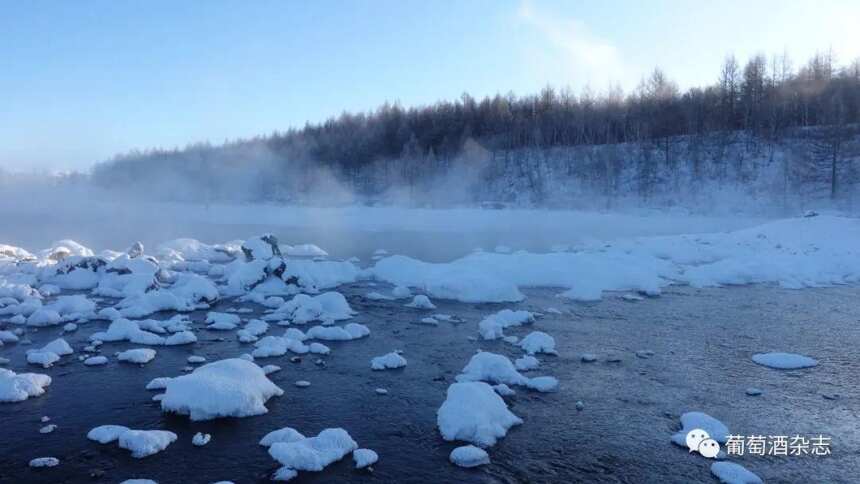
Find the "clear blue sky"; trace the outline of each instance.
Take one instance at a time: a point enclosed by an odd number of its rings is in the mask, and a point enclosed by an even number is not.
[[[466,90],[477,97],[498,92],[533,93],[548,84],[600,91],[613,81],[629,90],[657,64],[683,87],[713,82],[724,55],[731,52],[743,59],[756,52],[779,53],[786,49],[798,64],[816,50],[832,48],[843,63],[860,55],[860,2],[853,0],[814,1],[736,0],[715,2],[690,0],[662,1],[379,0],[297,1],[84,1],[0,0],[0,168],[17,171],[79,169],[133,148],[185,146],[189,142],[253,136],[321,120],[344,111],[368,110],[389,99],[410,106],[458,96]]]

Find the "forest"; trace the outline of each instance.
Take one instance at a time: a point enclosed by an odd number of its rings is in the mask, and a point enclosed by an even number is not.
[[[841,66],[826,50],[795,67],[788,55],[756,55],[744,62],[727,55],[712,85],[681,90],[659,67],[642,79],[635,91],[626,94],[617,85],[599,93],[547,86],[537,94],[521,96],[511,93],[478,99],[464,93],[459,99],[406,108],[395,102],[366,113],[344,113],[320,123],[215,146],[207,142],[174,149],[152,149],[121,154],[94,167],[91,179],[97,184],[141,196],[185,200],[222,200],[344,203],[357,200],[424,205],[450,205],[491,201],[530,206],[577,206],[599,194],[604,205],[628,198],[660,205],[680,203],[690,195],[713,189],[742,191],[747,196],[774,205],[823,200],[839,206],[852,205],[858,188],[860,151],[860,59]]]

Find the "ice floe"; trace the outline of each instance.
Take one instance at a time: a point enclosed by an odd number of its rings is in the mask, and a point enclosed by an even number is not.
[[[410,303],[406,304],[406,307],[414,308],[419,309],[436,309],[436,307],[430,300],[426,295],[416,295]]]
[[[456,378],[458,382],[484,381],[491,383],[503,383],[509,385],[519,385],[543,392],[554,391],[558,385],[557,378],[546,376],[529,378],[519,373],[511,361],[505,356],[489,352],[477,352]]]
[[[753,355],[752,360],[757,364],[771,368],[778,369],[796,369],[807,368],[817,366],[818,362],[814,359],[803,355],[790,353],[776,352],[770,353],[762,353]]]
[[[335,341],[345,341],[362,338],[369,335],[370,331],[368,327],[357,323],[349,323],[343,327],[333,326],[315,326],[309,329],[306,334],[309,339],[315,339]]]
[[[297,295],[277,309],[272,315],[280,315],[296,324],[303,324],[315,321],[338,321],[351,318],[355,314],[342,294],[335,292],[328,292],[313,296],[302,294]]]
[[[29,466],[33,468],[52,467],[59,465],[60,461],[54,457],[42,457],[33,459],[29,462]]]

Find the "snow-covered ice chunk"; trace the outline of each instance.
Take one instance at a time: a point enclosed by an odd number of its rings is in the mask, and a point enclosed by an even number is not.
[[[57,429],[57,425],[53,424],[49,424],[39,429],[40,434],[48,434],[53,432]]]
[[[469,362],[463,369],[461,374],[456,377],[457,382],[481,381],[485,381],[493,383],[504,383],[510,385],[527,385],[528,378],[519,373],[509,359],[502,355],[490,352],[479,352],[471,357]]]
[[[104,365],[108,363],[108,358],[104,356],[93,356],[85,359],[84,361],[84,365],[89,366],[99,366]]]
[[[817,366],[818,362],[814,359],[803,355],[790,353],[776,352],[770,353],[762,353],[753,355],[752,360],[757,364],[771,368],[778,369],[796,369],[807,368]]]
[[[29,462],[29,466],[34,468],[51,467],[57,466],[60,462],[58,458],[52,457],[41,457],[33,459]]]
[[[286,427],[284,428],[270,432],[263,437],[259,443],[262,446],[269,447],[275,443],[280,442],[284,443],[297,442],[305,439],[306,437],[293,428]]]
[[[118,439],[120,435],[130,430],[128,427],[117,425],[103,425],[94,428],[89,431],[87,435],[88,439],[104,444],[112,442]]]
[[[117,341],[128,341],[135,344],[152,345],[161,345],[165,344],[165,338],[156,334],[141,329],[138,322],[129,320],[124,318],[120,318],[113,321],[105,332],[96,332],[89,337],[90,341],[116,342]]]
[[[320,471],[330,464],[341,459],[348,454],[358,448],[357,444],[343,428],[330,428],[322,431],[318,436],[290,442],[275,442],[269,448],[269,454],[286,468],[295,471]]]
[[[288,351],[299,354],[304,354],[309,352],[309,347],[300,341],[285,337],[267,336],[255,343],[255,349],[251,354],[256,358],[263,358],[279,356],[283,356]]]
[[[539,331],[534,331],[527,335],[518,345],[530,355],[541,353],[551,354],[555,355],[557,353],[555,349],[555,342],[554,338],[546,333]]]
[[[449,455],[449,460],[456,465],[460,467],[469,468],[491,463],[487,451],[473,445],[456,447]]]
[[[504,401],[493,389],[490,385],[482,382],[461,382],[450,385],[447,391],[447,398],[437,412],[437,422],[440,432],[445,440],[461,440],[485,447],[494,445],[498,439],[505,436],[509,428],[522,423],[521,419],[509,411]]]
[[[372,465],[378,461],[378,454],[374,451],[370,449],[360,448],[353,451],[353,459],[355,463],[355,467],[358,469],[364,468]]]
[[[366,326],[356,323],[350,323],[343,327],[331,326],[315,326],[309,329],[306,334],[309,339],[315,339],[335,341],[346,341],[361,338],[370,334],[370,330]]]
[[[712,464],[710,468],[712,474],[718,478],[722,484],[761,484],[764,482],[758,476],[739,464],[726,461],[719,461]]]
[[[407,360],[398,353],[396,352],[392,352],[382,356],[374,357],[371,361],[371,370],[377,370],[394,369],[404,367],[407,365]]]
[[[132,349],[117,353],[117,359],[120,361],[126,361],[132,363],[145,364],[153,360],[156,355],[156,351],[148,348],[141,348],[137,349]]]
[[[62,338],[58,338],[45,345],[40,351],[47,351],[55,353],[60,356],[70,355],[74,352],[71,346]]]
[[[35,350],[29,350],[26,355],[27,362],[31,364],[41,365],[45,368],[49,368],[54,363],[60,360],[60,356],[55,353],[49,351]]]
[[[36,397],[44,394],[45,388],[51,384],[51,377],[43,374],[27,373],[17,374],[13,371],[0,368],[0,402],[18,402],[27,400],[30,397]]]
[[[242,320],[237,315],[229,313],[209,312],[207,315],[205,322],[208,324],[207,329],[214,330],[234,330]]]
[[[436,307],[430,300],[426,295],[416,295],[410,303],[406,304],[406,307],[421,309],[436,309]]]
[[[538,359],[531,355],[527,355],[520,358],[517,358],[514,362],[515,366],[518,371],[527,371],[535,369],[539,367],[540,363]]]
[[[187,362],[189,363],[196,364],[203,363],[207,361],[205,357],[196,355],[192,355],[187,358]]]
[[[266,375],[272,374],[281,370],[281,367],[276,365],[266,365],[262,367],[262,369]]]
[[[160,430],[128,430],[118,435],[118,443],[119,447],[131,451],[132,457],[139,458],[143,458],[160,452],[177,439],[177,435],[172,432]]]
[[[315,321],[338,321],[352,318],[355,313],[351,308],[343,295],[338,292],[331,291],[314,296],[299,294],[295,296],[276,310],[275,314],[282,314],[296,324],[303,324]]]
[[[168,383],[173,379],[170,377],[158,377],[153,379],[144,387],[148,390],[161,390],[166,388]]]
[[[301,388],[306,388],[310,386],[311,384],[309,381],[305,380],[297,380],[294,384],[296,387]]]
[[[728,428],[721,422],[715,418],[703,412],[694,411],[682,414],[680,418],[682,426],[682,429],[671,437],[672,442],[679,446],[686,447],[686,436],[691,430],[698,429],[705,430],[711,438],[722,444],[726,443],[729,433]]]
[[[190,331],[181,331],[173,334],[164,339],[164,344],[167,346],[172,346],[190,344],[197,342],[197,337]]]
[[[482,338],[486,340],[490,340],[504,337],[504,329],[509,327],[532,323],[535,319],[534,314],[528,311],[514,311],[509,309],[505,309],[485,317],[479,324],[479,332]]]
[[[283,391],[268,379],[262,369],[254,363],[238,358],[217,361],[197,368],[192,373],[174,378],[167,383],[165,395],[161,402],[162,410],[187,415],[193,420],[206,420],[222,417],[244,417],[263,414],[267,412],[265,404],[270,397],[283,395]]]
[[[199,432],[194,435],[192,440],[192,444],[199,447],[204,446],[211,441],[211,434],[204,434]]]

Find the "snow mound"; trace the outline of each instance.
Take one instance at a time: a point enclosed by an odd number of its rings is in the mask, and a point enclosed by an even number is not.
[[[253,358],[265,358],[269,357],[282,356],[289,351],[299,354],[304,354],[308,353],[310,348],[299,340],[284,337],[270,336],[266,336],[255,343],[255,349],[252,353]]]
[[[535,318],[533,313],[526,311],[514,311],[509,309],[505,309],[485,317],[479,324],[479,332],[482,338],[486,340],[492,340],[504,337],[504,329],[509,327],[532,323],[534,322]]]
[[[377,370],[394,369],[404,367],[407,365],[406,359],[396,352],[392,352],[382,356],[374,357],[371,361],[371,370]]]
[[[115,425],[103,425],[92,429],[87,435],[88,439],[104,444],[118,440],[119,447],[130,450],[134,458],[143,458],[160,452],[177,439],[177,435],[169,431],[157,430],[133,430],[123,426]]]
[[[108,363],[108,358],[104,356],[95,356],[84,359],[84,365],[89,366],[99,366],[104,365]]]
[[[309,296],[305,294],[299,294],[276,310],[275,314],[282,314],[296,324],[303,324],[315,321],[337,321],[351,318],[355,313],[351,308],[343,295],[337,292],[327,292],[314,296]]]
[[[522,424],[521,419],[509,411],[503,399],[488,384],[481,382],[461,382],[450,385],[447,391],[447,398],[437,412],[437,422],[440,432],[445,440],[462,440],[484,447],[495,445],[498,439],[504,437],[511,426]]]
[[[436,309],[436,307],[430,300],[426,295],[416,295],[410,303],[406,304],[406,307],[421,309]]]
[[[378,461],[378,454],[374,451],[370,449],[360,448],[353,451],[353,459],[355,463],[355,467],[358,469],[364,468],[372,465]]]
[[[519,385],[541,392],[550,392],[556,390],[558,386],[558,380],[553,377],[545,376],[529,378],[519,373],[512,362],[505,356],[489,352],[477,352],[470,360],[460,375],[455,378],[459,382],[470,382],[481,381],[498,384]]]
[[[124,351],[117,354],[117,359],[120,361],[126,361],[132,363],[145,364],[153,360],[156,355],[156,351],[148,348],[140,348],[138,349],[133,349]]]
[[[728,484],[763,484],[762,479],[741,465],[732,462],[724,461],[715,462],[710,466],[711,473],[719,479],[721,483]]]
[[[471,445],[456,447],[449,455],[449,460],[456,465],[461,467],[468,468],[484,465],[490,463],[489,455],[486,451],[478,447]]]
[[[761,283],[775,283],[786,288],[817,287],[860,282],[860,219],[824,215],[818,217],[785,219],[746,229],[723,233],[645,237],[618,240],[608,244],[602,241],[589,242],[576,252],[535,254],[522,251],[509,254],[478,252],[448,263],[428,263],[402,256],[385,257],[367,271],[372,278],[394,284],[422,288],[432,297],[470,302],[511,302],[524,300],[520,287],[556,287],[569,288],[562,295],[577,300],[598,300],[605,291],[633,291],[655,296],[669,284],[687,284],[697,287]]]
[[[357,444],[343,428],[330,428],[322,431],[315,437],[305,438],[288,442],[280,441],[272,443],[268,453],[284,467],[278,473],[295,476],[298,471],[320,471],[330,464],[341,459],[358,448]]]
[[[305,436],[294,429],[289,427],[270,432],[263,437],[259,443],[261,446],[269,447],[275,443],[279,442],[286,443],[295,442],[303,440],[306,438]]]
[[[0,402],[17,402],[24,401],[31,397],[36,397],[45,393],[45,387],[50,385],[52,380],[49,376],[42,374],[29,373],[17,374],[13,371],[0,368]]]
[[[705,430],[711,438],[722,444],[726,442],[729,434],[729,430],[723,423],[706,413],[694,411],[685,413],[680,417],[682,429],[671,437],[671,441],[675,444],[686,448],[686,436],[691,430],[698,429]]]
[[[205,322],[208,324],[207,329],[214,330],[234,330],[239,325],[241,321],[240,317],[235,314],[230,313],[210,312],[207,315]]]
[[[797,354],[777,352],[771,353],[754,354],[752,360],[757,364],[771,368],[778,369],[796,369],[807,368],[817,366],[818,362],[814,359],[809,357]]]
[[[89,338],[90,341],[100,341],[107,342],[128,341],[135,344],[152,345],[165,345],[165,338],[158,335],[141,329],[138,322],[133,321],[123,318],[112,321],[106,331],[92,334]]]
[[[370,329],[363,325],[355,323],[350,323],[343,327],[331,326],[315,326],[309,329],[306,334],[309,339],[316,339],[334,341],[347,341],[364,337],[370,334]]]
[[[238,358],[217,361],[196,368],[192,373],[174,378],[167,383],[165,395],[161,402],[162,410],[190,416],[191,420],[208,420],[220,417],[244,417],[268,413],[264,404],[270,397],[283,395],[283,391],[268,379],[262,369],[254,363]]]
[[[129,430],[120,434],[118,438],[118,443],[119,447],[131,451],[132,457],[139,458],[143,458],[160,452],[177,439],[177,435],[172,432],[160,430]]]
[[[517,344],[530,355],[541,353],[556,355],[555,344],[556,344],[554,338],[546,333],[538,331],[533,331]]]

